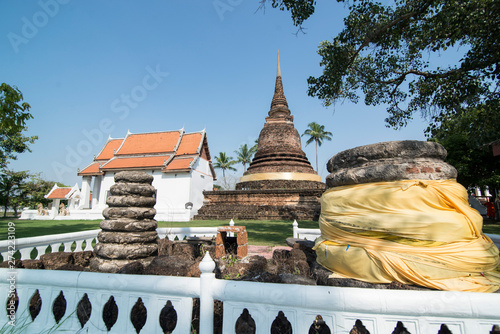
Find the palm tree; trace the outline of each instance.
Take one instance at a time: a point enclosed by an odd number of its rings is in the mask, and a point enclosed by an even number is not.
[[[245,145],[241,145],[238,151],[233,151],[237,154],[237,158],[236,162],[242,163],[244,168],[244,172],[246,172],[246,164],[251,162],[251,160],[257,148],[256,145],[252,147],[249,149],[246,143]]]
[[[310,144],[311,142],[315,141],[316,147],[316,172],[318,172],[318,146],[322,146],[321,145],[324,140],[332,140],[331,135],[333,134],[332,133],[324,130],[324,125],[320,125],[315,122],[312,122],[308,124],[308,129],[306,129],[302,136],[306,135],[310,136],[306,143],[306,145]]]
[[[237,162],[231,159],[234,159],[231,157],[226,156],[226,152],[219,152],[219,156],[216,156],[215,159],[214,168],[217,168],[222,170],[223,174],[223,178],[225,178],[225,170],[229,170],[236,171],[236,168],[235,168],[231,166],[237,163]]]

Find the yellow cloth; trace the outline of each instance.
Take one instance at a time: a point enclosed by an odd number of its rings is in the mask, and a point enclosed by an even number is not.
[[[317,239],[315,247],[318,263],[342,277],[353,278],[373,283],[388,283],[395,281],[443,290],[491,292],[500,289],[499,250],[490,239],[482,233],[482,218],[477,211],[469,207],[466,189],[454,180],[408,180],[406,181],[382,182],[336,187],[325,192],[321,199],[321,213],[319,221],[322,236]]]

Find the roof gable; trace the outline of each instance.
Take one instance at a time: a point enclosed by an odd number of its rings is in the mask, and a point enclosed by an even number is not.
[[[108,140],[103,148],[96,157],[95,160],[107,160],[111,159],[114,155],[114,152],[119,148],[123,141],[123,139],[108,139]]]
[[[199,150],[202,144],[203,137],[202,133],[193,133],[189,134],[185,134],[182,136],[180,144],[176,152],[176,155],[193,155],[199,153]]]
[[[50,199],[61,199],[78,198],[80,195],[80,191],[77,184],[74,185],[76,186],[70,187],[59,187],[55,183],[53,187],[48,194],[44,196],[45,198]]]
[[[78,172],[77,176],[92,175],[99,175],[103,173],[100,170],[100,163],[98,162],[93,162],[82,170]]]
[[[163,171],[166,172],[172,171],[187,170],[191,169],[192,165],[192,164],[195,159],[194,157],[184,158],[177,158],[177,157],[171,160]]]
[[[158,153],[168,153],[176,151],[181,135],[181,131],[171,131],[169,132],[146,133],[142,134],[128,134],[126,138],[124,139],[122,144],[115,154],[116,156],[121,155],[151,154]]]
[[[47,199],[65,199],[67,195],[71,192],[72,188],[71,187],[65,188],[67,187],[63,188],[54,189],[47,195]]]

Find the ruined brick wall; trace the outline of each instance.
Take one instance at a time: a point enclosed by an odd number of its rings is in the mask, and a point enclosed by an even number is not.
[[[202,208],[198,212],[194,219],[236,219],[259,220],[317,220],[320,212],[320,198],[323,190],[304,189],[300,190],[275,190],[252,190],[230,191],[214,191],[204,192],[205,198],[205,202]]]

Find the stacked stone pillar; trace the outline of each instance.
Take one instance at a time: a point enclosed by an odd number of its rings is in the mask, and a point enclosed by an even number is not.
[[[153,219],[156,213],[154,206],[156,204],[155,189],[152,185],[153,177],[145,172],[126,171],[115,174],[115,183],[110,189],[111,194],[106,201],[109,207],[103,210],[104,219],[100,224],[102,230],[98,235],[98,242],[94,249],[95,256],[91,263],[91,270],[103,272],[115,272],[128,263],[135,261],[140,261],[146,265],[152,260],[152,256],[157,255],[158,248],[157,243],[157,222]]]

